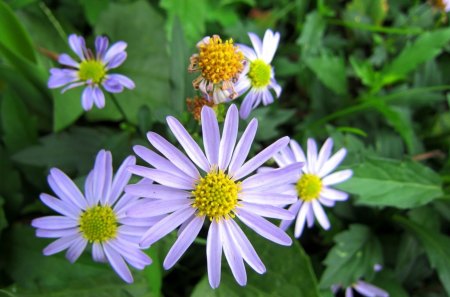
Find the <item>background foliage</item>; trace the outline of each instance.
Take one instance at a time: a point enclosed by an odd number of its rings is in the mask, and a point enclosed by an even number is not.
[[[34,297],[47,296],[130,296],[331,296],[331,284],[349,285],[361,278],[386,290],[393,296],[437,297],[450,295],[450,163],[450,95],[450,33],[448,15],[433,4],[440,1],[376,0],[329,1],[179,0],[146,1],[142,0],[76,0],[13,0],[0,2],[0,296]],[[353,194],[349,201],[327,210],[332,222],[332,229],[326,232],[316,227],[309,230],[290,248],[277,246],[255,236],[250,238],[269,271],[261,277],[251,270],[246,288],[238,287],[225,264],[221,287],[211,291],[206,279],[205,246],[195,244],[171,271],[163,271],[160,263],[175,237],[168,237],[148,250],[155,263],[141,272],[134,271],[136,283],[129,285],[121,282],[108,266],[95,264],[87,253],[72,266],[61,254],[45,258],[40,251],[50,241],[36,238],[30,224],[31,218],[50,213],[38,199],[40,192],[50,192],[45,178],[50,167],[58,167],[82,184],[98,150],[104,148],[112,150],[116,167],[136,143],[146,144],[144,136],[149,129],[165,134],[164,116],[171,114],[180,119],[195,136],[199,127],[186,110],[185,98],[193,95],[191,81],[195,77],[187,73],[188,58],[195,50],[195,44],[205,35],[218,34],[248,44],[247,32],[255,32],[261,37],[267,27],[281,32],[280,46],[274,60],[276,75],[283,88],[282,98],[271,106],[258,108],[251,115],[261,121],[255,150],[281,136],[288,135],[304,144],[308,136],[322,140],[331,135],[338,147],[346,147],[349,152],[344,166],[354,169],[354,177],[339,187]],[[107,100],[106,108],[83,113],[80,102],[80,91],[72,90],[64,94],[47,89],[48,69],[54,65],[47,53],[69,52],[66,36],[71,33],[83,34],[91,45],[96,34],[104,34],[114,41],[123,40],[128,43],[128,58],[119,71],[135,80],[136,89],[116,95],[126,118]],[[372,270],[375,264],[383,265],[383,271],[376,273]]]

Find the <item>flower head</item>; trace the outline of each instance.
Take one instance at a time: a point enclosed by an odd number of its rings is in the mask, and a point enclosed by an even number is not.
[[[434,0],[433,2],[434,6],[443,11],[448,12],[450,11],[450,0]]]
[[[71,179],[61,171],[55,168],[51,169],[48,178],[49,184],[58,198],[45,194],[40,195],[42,202],[60,214],[56,216],[48,216],[32,220],[32,226],[37,228],[36,233],[37,237],[54,238],[59,238],[44,249],[43,253],[48,256],[67,249],[66,256],[71,263],[75,262],[82,253],[88,244],[92,244],[92,255],[94,260],[98,262],[104,262],[108,261],[119,276],[128,283],[132,282],[133,278],[125,262],[138,269],[142,269],[147,265],[151,264],[151,259],[139,249],[138,241],[143,233],[153,221],[131,218],[126,215],[126,210],[137,202],[138,197],[122,193],[132,174],[125,169],[135,163],[135,157],[131,156],[126,158],[113,179],[112,158],[110,152],[102,150],[98,153],[94,167],[86,179],[84,196]]]
[[[294,163],[289,166],[266,173],[250,174],[290,142],[288,137],[281,138],[245,163],[257,129],[257,119],[252,119],[236,145],[239,119],[236,105],[231,105],[226,116],[222,135],[214,112],[210,107],[204,106],[201,113],[204,152],[177,119],[170,117],[166,118],[170,129],[184,150],[185,154],[156,133],[149,132],[147,138],[160,155],[148,148],[141,146],[134,146],[134,152],[153,167],[151,168],[136,165],[130,167],[131,172],[140,176],[151,179],[160,184],[142,185],[130,185],[125,188],[127,193],[144,197],[142,204],[127,211],[130,216],[141,218],[164,215],[163,219],[148,230],[142,237],[141,246],[146,247],[152,244],[180,226],[178,238],[165,258],[164,266],[167,270],[174,265],[192,243],[205,223],[210,223],[207,238],[207,265],[210,285],[215,288],[220,284],[222,249],[238,284],[246,285],[245,260],[257,273],[265,273],[265,267],[248,239],[237,223],[237,219],[260,235],[276,243],[289,246],[293,241],[286,233],[263,217],[279,219],[293,219],[293,215],[281,207],[296,201],[295,195],[281,194],[296,181],[291,178],[301,167],[302,163]]]
[[[352,297],[354,296],[353,291],[354,290],[363,296],[370,297],[389,297],[389,293],[380,288],[366,282],[359,280],[349,287],[348,286],[345,290],[345,297]],[[333,286],[332,290],[335,295],[339,290],[340,286]]]
[[[277,98],[281,95],[281,86],[276,82],[273,68],[270,64],[277,49],[280,37],[278,32],[274,33],[268,29],[265,34],[262,42],[257,35],[253,33],[249,34],[254,50],[245,45],[239,45],[247,60],[249,61],[236,84],[236,91],[241,95],[248,91],[242,103],[240,111],[240,115],[243,119],[247,118],[252,109],[255,109],[261,102],[265,105],[271,104],[274,100],[270,89],[273,89]]]
[[[234,88],[234,84],[237,80],[244,67],[244,56],[237,46],[234,45],[232,39],[226,40],[224,43],[218,35],[204,37],[197,45],[199,52],[191,56],[188,72],[201,72],[200,76],[193,81],[193,85],[195,89],[199,89],[205,95],[207,99],[212,101],[217,104],[236,98],[237,94]]]
[[[57,88],[65,86],[62,91],[63,92],[69,89],[80,86],[85,86],[82,96],[82,105],[84,110],[91,110],[94,104],[99,108],[105,107],[105,97],[102,89],[112,93],[118,93],[122,92],[124,88],[132,89],[136,86],[133,81],[124,75],[107,73],[112,69],[119,67],[125,60],[127,56],[125,50],[127,46],[126,42],[121,41],[114,43],[108,50],[108,37],[97,36],[95,42],[96,54],[86,47],[84,38],[73,34],[67,39],[71,48],[81,61],[79,63],[66,54],[59,55],[58,62],[67,68],[60,69],[55,67],[50,70],[51,75],[48,82],[48,88]]]
[[[306,157],[301,147],[295,140],[291,140],[290,145],[279,153],[274,156],[276,163],[282,168],[296,162],[305,162],[305,166],[296,173],[297,183],[295,189],[290,190],[296,192],[298,199],[299,200],[290,206],[289,210],[297,215],[295,226],[295,237],[300,237],[306,222],[309,228],[313,226],[315,217],[324,229],[329,229],[330,225],[329,221],[321,205],[330,207],[334,206],[335,201],[343,201],[348,198],[348,194],[344,192],[334,189],[330,186],[343,182],[352,176],[352,170],[348,169],[331,173],[342,161],[346,154],[346,149],[342,148],[332,156],[331,155],[333,144],[332,138],[328,138],[318,154],[317,149],[317,143],[312,139],[308,139],[307,154]],[[281,229],[287,229],[294,220],[284,220],[281,224]]]

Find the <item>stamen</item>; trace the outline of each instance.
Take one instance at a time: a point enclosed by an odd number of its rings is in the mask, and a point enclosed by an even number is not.
[[[298,181],[296,187],[298,194],[299,199],[306,201],[310,201],[319,198],[319,195],[322,189],[322,182],[320,178],[316,175],[312,174],[303,174],[299,180]]]
[[[258,88],[266,87],[269,85],[271,76],[271,66],[260,59],[255,59],[257,60],[252,61],[250,65],[250,69],[248,75],[251,81],[252,86]]]
[[[89,81],[89,80],[96,84],[98,84],[102,82],[105,77],[106,73],[105,66],[102,61],[94,60],[85,60],[80,63],[80,65],[78,73],[79,79],[85,81]]]
[[[110,239],[115,238],[117,231],[117,218],[114,212],[110,206],[102,206],[98,205],[87,209],[80,217],[79,226],[80,231],[85,239],[86,239],[90,242],[104,242]]]

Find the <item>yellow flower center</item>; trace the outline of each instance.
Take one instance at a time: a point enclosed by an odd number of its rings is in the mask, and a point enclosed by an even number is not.
[[[270,84],[271,72],[271,66],[260,59],[255,59],[257,60],[252,61],[250,65],[250,69],[248,75],[251,81],[252,86],[258,88],[265,87]]]
[[[240,190],[240,182],[237,183],[230,179],[230,177],[220,170],[217,171],[213,170],[204,177],[200,179],[193,192],[192,192],[194,200],[193,207],[198,209],[198,216],[206,215],[212,220],[218,220],[223,217],[227,218],[229,216],[234,217],[234,213],[232,213],[238,202],[238,193]]]
[[[234,45],[232,39],[223,42],[219,36],[215,35],[207,43],[199,45],[199,49],[200,49],[198,65],[201,69],[202,75],[205,79],[215,84],[237,78],[239,73],[243,70],[243,65],[244,57],[242,52],[238,50],[238,47]]]
[[[91,242],[104,242],[110,239],[115,238],[117,231],[117,218],[114,212],[110,206],[95,206],[87,209],[80,217],[79,228],[84,238]]]
[[[310,201],[319,198],[319,195],[322,189],[322,182],[320,178],[316,175],[312,174],[303,174],[299,180],[298,181],[296,187],[299,199],[306,201]]]
[[[105,66],[102,61],[92,60],[85,60],[80,63],[78,74],[78,75],[81,80],[86,81],[90,80],[94,83],[97,84],[101,83],[104,78],[106,74]]]

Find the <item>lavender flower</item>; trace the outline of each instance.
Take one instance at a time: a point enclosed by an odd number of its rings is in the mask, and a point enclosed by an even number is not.
[[[252,49],[245,45],[239,43],[239,48],[244,54],[245,58],[249,61],[241,74],[235,87],[237,92],[241,95],[248,91],[242,103],[240,110],[240,114],[241,118],[246,119],[251,111],[257,107],[262,102],[264,106],[273,103],[274,99],[270,89],[273,89],[277,98],[281,96],[282,87],[276,82],[273,68],[270,64],[277,49],[280,37],[278,32],[274,33],[270,30],[266,30],[263,41],[261,41],[257,35],[253,33],[248,33],[254,49]]]
[[[85,41],[83,37],[72,34],[68,39],[71,48],[79,58],[80,62],[76,61],[66,54],[60,54],[58,62],[67,68],[62,69],[56,68],[49,69],[51,74],[48,83],[48,88],[57,88],[65,86],[61,92],[65,92],[66,90],[80,86],[86,86],[81,96],[83,109],[87,111],[91,109],[94,104],[100,109],[105,106],[105,97],[102,89],[112,93],[118,93],[122,92],[124,88],[132,89],[136,86],[133,81],[124,75],[107,73],[110,70],[119,67],[125,60],[127,56],[125,50],[127,46],[126,42],[121,41],[114,43],[108,50],[108,38],[101,36],[96,37],[95,44],[96,52],[95,56],[90,49],[86,48]]]
[[[151,259],[139,249],[138,242],[143,233],[152,223],[152,219],[148,220],[131,218],[126,215],[126,210],[136,204],[138,197],[122,193],[132,174],[125,169],[135,163],[135,157],[131,156],[125,159],[113,179],[112,158],[110,152],[102,150],[98,153],[94,167],[86,179],[84,196],[70,178],[57,168],[51,169],[48,178],[49,184],[58,198],[43,193],[40,197],[44,204],[61,214],[61,215],[38,218],[32,221],[32,226],[37,228],[35,236],[49,238],[59,238],[43,250],[44,255],[48,256],[67,249],[66,258],[72,263],[76,261],[88,244],[92,243],[92,254],[94,261],[101,262],[108,261],[119,276],[129,284],[134,281],[126,262],[137,269],[142,269],[147,265],[151,265]]]
[[[258,273],[263,273],[267,270],[253,247],[237,223],[238,219],[258,234],[276,243],[283,245],[291,245],[292,241],[287,234],[263,217],[279,219],[293,219],[293,215],[280,206],[296,202],[296,195],[288,195],[271,189],[287,190],[295,182],[291,177],[300,170],[302,164],[298,163],[267,173],[249,175],[289,143],[289,137],[283,137],[246,162],[247,157],[257,129],[257,119],[252,119],[236,145],[239,119],[238,111],[235,105],[231,105],[225,118],[223,132],[221,137],[215,113],[210,107],[204,106],[201,113],[204,152],[177,119],[170,117],[166,119],[172,132],[186,152],[187,156],[161,136],[153,132],[147,134],[149,141],[162,156],[147,148],[139,145],[134,147],[134,152],[154,168],[135,165],[130,167],[131,172],[159,183],[148,185],[130,185],[125,188],[128,194],[144,197],[142,204],[130,209],[128,215],[138,218],[148,218],[153,216],[166,215],[162,220],[153,226],[144,234],[140,243],[142,247],[147,247],[165,236],[181,225],[178,238],[168,253],[163,263],[166,270],[171,268],[180,258],[198,235],[205,221],[210,221],[206,248],[209,283],[214,288],[219,286],[221,275],[221,256],[223,251],[235,278],[240,285],[245,285],[247,280],[244,261]]]
[[[354,295],[353,290],[354,290],[363,296],[368,297],[389,297],[389,293],[380,288],[366,282],[360,280],[355,283],[349,287],[345,289],[345,297],[353,297]],[[340,286],[333,286],[332,290],[335,295],[338,291]]]
[[[290,190],[297,193],[298,199],[295,203],[290,206],[289,210],[297,215],[295,226],[295,237],[300,237],[303,231],[306,222],[309,228],[313,226],[315,217],[323,228],[327,230],[331,226],[322,206],[334,207],[335,201],[343,201],[348,198],[348,194],[344,192],[334,189],[330,186],[343,182],[352,176],[352,170],[349,169],[340,171],[330,174],[341,162],[344,158],[347,150],[343,148],[331,157],[331,153],[333,146],[333,140],[328,138],[318,154],[316,142],[312,139],[308,139],[307,155],[306,157],[301,147],[295,140],[291,140],[290,146],[274,156],[275,160],[280,167],[288,166],[296,162],[305,162],[305,166],[295,174],[297,179],[297,183],[295,189]],[[283,220],[280,227],[285,231],[294,220]]]

